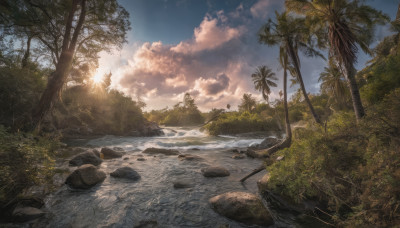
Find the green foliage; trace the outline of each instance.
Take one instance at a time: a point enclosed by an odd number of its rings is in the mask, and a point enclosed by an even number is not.
[[[133,130],[137,130],[142,127],[145,120],[141,110],[137,103],[127,96],[118,91],[114,90],[107,91],[102,87],[91,87],[87,85],[82,85],[69,88],[63,93],[62,101],[57,104],[54,111],[53,120],[57,129],[65,129],[69,130],[86,128],[84,129],[89,129],[93,132],[80,132],[80,134],[87,134],[91,133],[100,134],[110,134],[123,135],[128,133]]]
[[[255,113],[245,112],[240,113],[236,112],[225,113],[221,114],[217,120],[210,123],[205,126],[205,128],[211,135],[230,134],[234,134],[250,132],[261,131],[274,131],[278,130],[278,125],[276,120],[271,117],[265,118],[260,115]]]
[[[182,102],[177,103],[172,109],[153,110],[145,115],[150,121],[154,121],[161,124],[168,126],[182,126],[199,125],[204,123],[204,118],[195,103],[195,100],[191,97],[189,93],[186,93]]]
[[[23,128],[29,118],[33,108],[35,107],[45,86],[46,82],[43,76],[46,71],[39,69],[35,64],[31,64],[26,68],[22,69],[16,65],[9,64],[5,66],[0,67],[0,124],[6,126],[10,127],[15,130]]]
[[[241,103],[238,107],[240,112],[246,112],[244,111],[250,112],[254,109],[257,104],[256,100],[252,96],[251,94],[248,94],[244,93],[242,99],[241,98]]]
[[[7,132],[4,126],[0,125],[0,207],[2,206],[16,197],[26,188],[35,185],[44,185],[50,182],[53,175],[54,165],[54,152],[58,145],[58,141],[57,140],[44,137],[40,137],[25,133],[16,133],[14,134]]]
[[[371,103],[376,103],[382,100],[385,96],[396,88],[400,87],[400,79],[399,75],[400,69],[400,55],[389,55],[388,57],[380,59],[380,61],[370,67],[364,69],[361,73],[367,81],[368,83],[361,88],[360,90],[362,98]]]
[[[326,131],[322,128],[308,129],[302,128],[296,129],[292,146],[279,152],[285,159],[268,167],[271,176],[268,185],[272,190],[280,193],[296,202],[306,199],[316,199],[325,203],[332,216],[332,222],[340,226],[357,227],[364,226],[375,226],[382,227],[394,225],[399,221],[400,217],[396,211],[400,205],[400,150],[400,119],[400,88],[385,97],[381,103],[370,107],[366,117],[356,126],[352,112],[342,112],[333,114],[329,119]]]

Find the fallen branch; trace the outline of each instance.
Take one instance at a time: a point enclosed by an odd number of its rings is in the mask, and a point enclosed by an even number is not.
[[[276,152],[282,149],[290,147],[291,143],[291,138],[285,138],[282,142],[275,145],[269,148],[264,151],[265,154],[271,155]],[[250,177],[260,172],[266,168],[264,167],[266,166],[262,165],[260,167],[254,170],[253,171],[253,172],[249,174],[240,180],[240,182],[243,182]]]
[[[260,167],[254,170],[249,174],[240,180],[240,182],[243,182],[250,177],[262,171],[263,170],[265,170],[265,166],[263,165],[260,166]]]

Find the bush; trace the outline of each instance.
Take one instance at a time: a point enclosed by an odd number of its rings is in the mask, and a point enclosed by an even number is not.
[[[230,134],[234,134],[250,132],[261,131],[275,131],[279,129],[278,125],[276,120],[270,117],[266,118],[262,117],[258,114],[254,113],[250,113],[246,111],[247,112],[240,113],[236,112],[232,112],[221,114],[217,120],[210,123],[205,126],[205,128],[211,135]]]
[[[358,227],[383,227],[395,225],[400,219],[400,215],[397,211],[400,206],[400,119],[400,88],[385,97],[382,102],[374,106],[369,107],[367,115],[357,126],[352,112],[343,112],[332,115],[329,119],[326,133],[323,128],[309,129],[297,129],[294,133],[295,139],[291,147],[277,153],[285,156],[284,160],[268,167],[270,174],[269,187],[274,191],[286,196],[294,202],[299,202],[305,199],[315,199],[325,203],[331,215],[332,222],[339,226]]]
[[[12,200],[20,194],[25,189],[34,185],[43,185],[50,182],[53,175],[54,165],[54,152],[58,145],[58,141],[44,137],[40,137],[25,133],[16,133],[14,134],[8,133],[4,127],[0,125],[0,208],[6,203]]]

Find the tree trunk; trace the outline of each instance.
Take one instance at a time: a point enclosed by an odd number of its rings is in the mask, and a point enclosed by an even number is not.
[[[34,36],[28,36],[27,44],[27,48],[23,57],[21,64],[22,64],[22,68],[25,68],[27,66],[30,55],[30,51],[31,41],[33,37]]]
[[[280,143],[275,145],[270,148],[269,148],[265,151],[270,155],[282,149],[290,147],[291,143],[292,135],[290,123],[289,118],[287,100],[287,58],[285,55],[284,60],[284,83],[283,81],[284,87],[284,102],[285,114],[286,132],[286,136],[284,140]],[[264,171],[266,166],[262,165],[240,180],[240,182],[244,182],[246,180],[250,177],[262,171],[263,169]]]
[[[287,57],[285,57],[284,60],[284,78],[283,82],[284,98],[285,119],[286,129],[286,138],[288,141],[290,147],[292,135],[290,123],[288,110],[287,97],[287,68],[286,70],[287,64]]]
[[[66,21],[66,26],[61,53],[58,63],[57,63],[55,72],[51,76],[44,92],[41,97],[38,105],[35,109],[32,116],[33,125],[36,130],[40,130],[40,126],[43,119],[51,107],[52,103],[56,97],[60,92],[65,82],[72,65],[72,61],[74,56],[77,40],[83,25],[84,20],[86,15],[86,0],[73,0],[71,8]],[[73,34],[71,39],[71,32],[73,19],[79,2],[81,6],[81,10],[78,21],[75,27]]]
[[[300,67],[292,45],[288,40],[287,43],[287,48],[289,52],[289,55],[292,61],[296,71],[297,77],[299,81],[302,92],[306,102],[314,119],[318,124],[322,124],[322,122],[319,117],[316,113],[313,107],[306,91],[305,87],[300,70]]]
[[[359,121],[365,114],[364,107],[363,107],[361,99],[357,82],[355,77],[356,73],[356,70],[353,65],[351,65],[346,67],[346,71],[345,75],[350,89],[353,106],[357,121]]]

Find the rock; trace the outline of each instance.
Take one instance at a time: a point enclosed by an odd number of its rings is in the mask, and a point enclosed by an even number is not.
[[[129,160],[129,157],[124,157],[123,160]]]
[[[142,136],[157,136],[164,135],[164,133],[161,128],[156,124],[158,123],[152,122],[148,122],[144,124],[140,130]]]
[[[84,152],[75,156],[69,161],[69,165],[72,166],[80,166],[86,164],[91,164],[96,166],[101,164],[102,162],[102,160],[92,152]]]
[[[37,208],[31,207],[19,207],[15,208],[12,214],[13,221],[16,222],[25,222],[38,218],[42,217],[46,213],[41,210]]]
[[[268,226],[274,224],[272,217],[259,198],[255,195],[250,193],[242,192],[229,192],[214,197],[209,200],[210,204],[216,212],[226,217],[234,220],[240,222],[250,225]]]
[[[93,149],[92,151],[96,156],[100,158],[100,153],[97,149]]]
[[[245,155],[241,154],[236,154],[231,157],[234,159],[244,159],[245,157]]]
[[[194,150],[197,151],[201,149],[197,148],[193,148],[190,150]]]
[[[222,167],[213,166],[209,166],[211,167],[204,168],[201,170],[203,174],[203,176],[208,177],[222,177],[229,176],[230,174],[228,170]]]
[[[125,150],[121,147],[113,147],[113,150],[116,151],[122,152]]]
[[[142,153],[154,155],[155,154],[174,155],[178,155],[179,153],[179,151],[170,149],[153,148],[148,148],[146,149],[145,149]]]
[[[103,154],[105,160],[106,159],[119,158],[123,156],[123,153],[115,151],[112,149],[106,147],[101,149],[101,154]]]
[[[269,174],[265,174],[261,179],[257,181],[257,183],[258,189],[260,193],[264,193],[267,189],[268,179],[269,181],[270,176]]]
[[[82,189],[88,189],[101,182],[106,178],[106,174],[102,171],[100,171],[94,166],[90,164],[87,164],[83,165],[78,168],[68,176],[65,182],[68,185],[73,188]]]
[[[146,159],[142,157],[140,157],[136,159],[138,160],[136,161],[146,161]]]
[[[266,158],[270,156],[268,154],[264,154],[264,152],[260,150],[258,151],[254,150],[249,148],[250,149],[247,149],[245,153],[248,157],[255,158]]]
[[[245,153],[248,157],[253,158],[258,158],[258,154],[253,150],[251,149],[247,149]]]
[[[182,154],[177,157],[182,161],[204,161],[204,158],[201,157],[196,155],[186,154]]]
[[[192,184],[187,180],[178,180],[174,182],[173,183],[174,188],[178,189],[183,188],[188,188],[192,187]]]
[[[110,176],[117,178],[122,178],[137,181],[135,180],[139,180],[141,177],[135,170],[130,167],[121,167],[114,171],[115,172],[110,173]]]
[[[158,222],[154,220],[142,220],[144,221],[140,221],[138,225],[134,226],[134,228],[157,228],[158,226]]]
[[[284,159],[284,156],[278,156],[276,159],[276,161],[280,161]]]
[[[266,149],[271,147],[280,142],[281,140],[278,139],[274,137],[268,137],[266,138],[258,145],[258,149]]]

